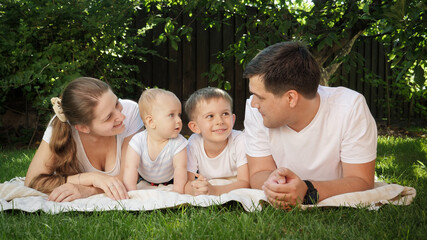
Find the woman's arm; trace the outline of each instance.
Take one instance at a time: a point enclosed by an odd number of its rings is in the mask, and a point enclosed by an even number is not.
[[[62,180],[58,178],[50,181],[47,178],[53,173],[53,169],[51,169],[52,163],[52,157],[53,155],[50,149],[49,144],[45,141],[43,139],[33,158],[27,171],[25,181],[25,186],[33,188],[46,193],[50,193],[54,188],[59,186],[65,182],[65,176]],[[50,182],[49,186],[42,184]],[[42,175],[47,175],[43,178],[38,176]],[[37,178],[35,182],[34,180]]]

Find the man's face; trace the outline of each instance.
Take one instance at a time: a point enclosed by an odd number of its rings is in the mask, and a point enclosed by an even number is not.
[[[258,75],[249,78],[249,90],[253,95],[251,106],[258,109],[261,114],[263,118],[263,123],[266,127],[271,128],[275,128],[283,126],[287,124],[287,120],[289,113],[289,105],[285,103],[285,98],[282,96],[275,96],[273,93],[269,92],[265,89],[264,82],[262,77]]]

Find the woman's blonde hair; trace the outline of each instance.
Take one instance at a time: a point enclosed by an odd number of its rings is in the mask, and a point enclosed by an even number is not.
[[[52,153],[52,166],[48,166],[52,173],[50,174],[41,174],[37,176],[30,182],[29,186],[43,192],[51,192],[54,188],[66,183],[67,176],[79,173],[79,166],[76,157],[76,144],[72,135],[72,126],[79,124],[90,126],[94,117],[94,109],[97,105],[101,96],[106,92],[111,90],[110,86],[106,83],[98,79],[86,77],[81,77],[74,80],[67,85],[62,94],[61,106],[68,122],[61,122],[56,116],[51,123],[52,129],[52,134],[49,145]]]

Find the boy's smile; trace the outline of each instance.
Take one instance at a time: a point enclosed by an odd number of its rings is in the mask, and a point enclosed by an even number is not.
[[[202,101],[198,103],[196,111],[197,115],[194,121],[195,127],[194,132],[202,135],[205,143],[226,143],[234,125],[235,117],[232,113],[230,103],[226,100],[222,98],[216,98],[206,101]]]

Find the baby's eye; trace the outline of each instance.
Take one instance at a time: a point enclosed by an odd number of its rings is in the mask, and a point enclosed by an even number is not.
[[[169,117],[172,117],[173,119],[174,115],[172,112],[170,115],[169,113]]]
[[[229,116],[231,114],[228,112],[224,112],[223,115],[225,116]]]
[[[209,118],[213,118],[213,115],[207,115],[206,118],[211,119]]]

